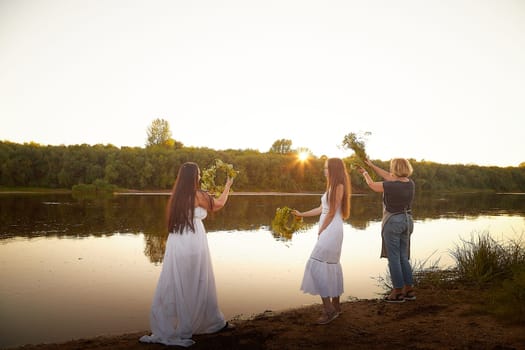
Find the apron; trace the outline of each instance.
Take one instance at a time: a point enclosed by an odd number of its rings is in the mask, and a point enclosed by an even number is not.
[[[381,231],[382,245],[381,249],[380,258],[387,258],[387,252],[386,245],[384,239],[384,228],[386,224],[391,217],[395,215],[406,215],[408,224],[408,231],[409,236],[408,245],[408,259],[410,259],[410,238],[414,228],[412,216],[408,211],[403,212],[399,213],[391,213],[387,211],[385,205],[383,205],[383,213]]]

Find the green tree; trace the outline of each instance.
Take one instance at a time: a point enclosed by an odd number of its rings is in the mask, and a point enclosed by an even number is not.
[[[185,161],[194,161],[204,170],[218,159],[231,164],[240,172],[234,183],[234,191],[249,191],[318,192],[324,189],[325,181],[323,170],[324,159],[313,156],[302,162],[298,161],[297,156],[291,148],[291,140],[277,140],[273,152],[262,153],[254,150],[229,150],[217,151],[209,148],[185,147],[178,148],[159,146],[145,148],[137,147],[124,147],[120,148],[110,145],[100,145],[44,146],[34,143],[19,144],[10,142],[0,141],[0,187],[31,187],[70,188],[75,185],[96,183],[102,181],[124,188],[133,189],[170,189],[180,167]],[[503,192],[525,192],[525,167],[490,167],[456,164],[451,165],[410,159],[414,169],[413,178],[416,184],[416,191],[470,191],[483,190]],[[369,191],[360,174],[349,166],[354,163],[355,154],[344,159],[350,171],[354,192]],[[383,169],[389,169],[389,161],[372,160]]]
[[[153,120],[151,124],[147,130],[147,140],[146,147],[155,146],[174,146],[174,141],[171,137],[172,135],[168,121],[160,118],[158,118]]]
[[[270,149],[271,154],[272,153],[287,154],[292,152],[291,145],[292,147],[292,141],[287,139],[280,139],[275,141]]]

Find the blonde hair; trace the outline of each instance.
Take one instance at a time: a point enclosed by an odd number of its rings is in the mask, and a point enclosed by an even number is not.
[[[390,163],[390,172],[396,176],[399,177],[408,177],[413,174],[413,169],[410,163],[407,159],[401,158],[393,158]]]

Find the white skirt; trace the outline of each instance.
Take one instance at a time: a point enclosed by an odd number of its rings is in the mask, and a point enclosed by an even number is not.
[[[168,345],[190,346],[195,343],[191,338],[193,334],[200,334],[213,333],[225,326],[226,322],[218,306],[215,282],[205,229],[202,220],[206,215],[206,211],[202,208],[196,208],[194,223],[196,232],[170,233],[168,238],[161,272],[153,300],[150,316],[150,325],[152,334],[141,337],[140,342],[157,343]]]
[[[336,214],[329,226],[321,233],[311,254],[306,264],[303,278],[301,288],[303,292],[324,297],[338,297],[344,293],[342,268],[340,263],[340,259],[343,237],[343,221],[340,215]],[[322,223],[325,215],[321,215],[320,223]]]

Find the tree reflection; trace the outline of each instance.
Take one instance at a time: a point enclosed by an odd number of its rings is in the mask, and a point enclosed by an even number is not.
[[[0,240],[15,237],[29,238],[47,236],[72,238],[93,236],[97,237],[123,233],[136,234],[144,234],[145,244],[144,254],[154,263],[161,263],[164,253],[166,237],[165,208],[169,195],[119,195],[106,199],[76,199],[66,194],[1,194],[0,199]],[[224,208],[216,213],[209,213],[204,222],[207,232],[222,231],[252,231],[266,228],[277,240],[286,242],[292,239],[293,235],[279,235],[271,231],[271,223],[277,208],[285,206],[303,211],[320,205],[321,194],[313,195],[232,195]],[[443,218],[474,218],[481,215],[525,215],[525,196],[516,194],[468,193],[466,194],[422,194],[415,197],[413,214],[416,220]],[[353,195],[351,199],[351,216],[345,222],[356,229],[366,229],[370,224],[381,220],[382,207],[380,194],[371,193],[364,195]],[[317,224],[319,217],[303,218],[306,230]]]
[[[149,257],[150,261],[156,264],[162,263],[164,254],[165,252],[167,239],[167,235],[163,234],[150,234],[148,235],[144,235],[145,243],[144,254]]]
[[[292,232],[283,230],[278,230],[272,229],[271,232],[273,237],[277,240],[285,242],[290,241],[293,237],[294,235],[299,234],[310,229],[314,226],[314,223],[304,221],[304,218],[303,220],[303,224],[302,224],[300,229],[296,231]]]

